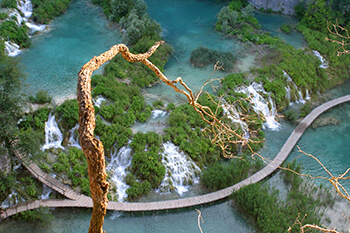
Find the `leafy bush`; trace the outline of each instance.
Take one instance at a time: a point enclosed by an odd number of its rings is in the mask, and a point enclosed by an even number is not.
[[[16,8],[17,6],[17,1],[15,0],[2,0],[0,4],[1,7],[6,8]]]
[[[52,100],[52,96],[49,95],[47,91],[41,90],[39,90],[36,94],[35,96],[30,96],[29,98],[30,102],[40,104],[50,103]]]
[[[217,162],[212,165],[208,166],[202,173],[200,181],[202,186],[203,186],[210,191],[215,191],[231,186],[248,177],[248,175],[252,174],[263,167],[262,163],[256,160],[248,159],[245,155],[244,159],[247,161],[245,161],[238,159],[232,159],[228,162]]]
[[[41,24],[49,24],[50,21],[54,18],[64,13],[68,7],[70,3],[70,0],[32,0],[33,8],[33,12],[32,17],[35,22]]]
[[[8,14],[4,12],[0,13],[0,20],[3,20],[7,18],[8,16]]]
[[[283,33],[288,34],[291,32],[292,28],[293,27],[289,24],[284,24],[286,23],[282,24],[280,28]]]
[[[132,164],[131,171],[134,176],[138,179],[144,181],[148,181],[151,185],[152,188],[157,188],[160,184],[164,177],[165,173],[165,166],[161,163],[162,157],[161,152],[161,139],[157,133],[151,132],[146,133],[148,134],[138,133],[134,135],[134,140],[130,143],[130,147],[135,151],[132,157]]]
[[[132,201],[136,200],[142,196],[148,193],[151,189],[151,185],[147,180],[145,181],[140,182],[136,180],[136,178],[133,174],[129,173],[126,177],[126,185],[127,183],[130,187],[126,190],[126,192],[128,195],[127,199],[128,201]]]
[[[71,99],[73,100],[68,100],[66,101],[55,109],[55,115],[57,115],[57,119],[61,119],[60,123],[64,129],[68,130],[72,128],[78,123],[79,117],[79,108],[78,103],[76,99]]]
[[[30,46],[30,43],[28,35],[27,36],[28,31],[28,27],[25,25],[18,26],[15,21],[9,20],[4,22],[0,25],[0,36],[6,40],[9,40],[19,45],[23,48],[26,48]]]

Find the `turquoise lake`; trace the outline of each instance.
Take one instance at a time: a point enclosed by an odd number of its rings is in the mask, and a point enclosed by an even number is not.
[[[81,66],[94,56],[103,52],[116,43],[122,43],[122,39],[116,29],[110,26],[99,8],[90,4],[85,0],[74,0],[66,14],[54,20],[51,26],[53,30],[34,37],[31,48],[21,53],[22,64],[28,74],[27,82],[30,86],[27,91],[31,94],[42,88],[59,100],[75,95],[77,74]],[[174,47],[175,51],[165,69],[165,74],[172,79],[180,76],[196,91],[212,73],[213,67],[201,69],[192,67],[189,62],[190,52],[200,46],[229,51],[239,54],[242,48],[238,41],[225,39],[218,33],[214,31],[215,16],[224,4],[205,0],[173,0],[165,1],[147,0],[150,15],[162,24],[166,41]],[[350,149],[350,104],[344,104],[333,109],[326,113],[337,118],[341,122],[336,126],[326,126],[307,130],[298,144],[305,151],[319,157],[322,162],[335,174],[343,172],[350,167],[349,153]],[[109,212],[104,226],[105,232],[123,232],[144,233],[159,232],[165,233],[180,232],[199,232],[197,224],[197,213],[195,208],[165,212],[147,213],[119,213]],[[44,227],[39,224],[11,222],[0,224],[0,232],[36,232],[40,233],[49,232],[87,232],[90,219],[90,211],[75,209],[55,209],[55,220]],[[204,232],[245,232],[254,232],[248,221],[240,216],[226,201],[198,207],[202,212],[204,222],[202,226]],[[277,153],[295,126],[288,122],[282,120],[282,128],[278,131],[266,131],[266,143],[260,154],[272,159]],[[159,84],[154,87],[145,89],[144,94],[149,101],[161,99],[165,102],[183,102],[184,98],[164,84]],[[257,12],[257,17],[265,30],[270,31],[273,35],[282,36],[278,30],[280,22],[287,22],[296,23],[294,18],[275,15],[265,15]],[[303,155],[298,160],[302,162],[305,173],[313,175],[322,173],[322,169]],[[330,99],[350,93],[350,81],[336,88],[328,91],[323,95]],[[284,39],[297,48],[305,46],[305,42],[300,34],[296,34]],[[287,160],[292,160],[300,155],[295,150]],[[217,72],[214,77],[222,77],[223,73]]]

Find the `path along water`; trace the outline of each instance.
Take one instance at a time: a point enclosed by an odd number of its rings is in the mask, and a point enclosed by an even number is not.
[[[205,204],[226,198],[235,190],[247,185],[258,182],[271,174],[284,162],[306,129],[320,114],[337,105],[350,101],[350,94],[330,101],[323,104],[316,108],[301,121],[291,134],[279,152],[273,160],[262,169],[246,179],[233,186],[211,193],[199,196],[181,199],[153,202],[131,203],[113,202],[109,202],[107,209],[109,210],[126,211],[150,211],[174,209],[189,207]],[[90,198],[77,194],[68,187],[64,187],[58,182],[49,180],[50,176],[42,172],[39,167],[34,165],[29,162],[25,165],[30,171],[35,176],[41,181],[63,195],[74,200],[44,200],[25,203],[7,208],[4,212],[3,218],[8,217],[20,212],[37,208],[41,206],[46,207],[79,207],[92,208],[92,202]],[[44,179],[41,177],[47,177]]]

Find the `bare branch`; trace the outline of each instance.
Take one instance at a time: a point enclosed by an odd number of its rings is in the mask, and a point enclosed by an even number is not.
[[[200,223],[202,221],[203,224],[204,222],[201,214],[201,210],[200,212],[197,208],[196,210],[198,214],[198,226],[199,228],[201,233],[203,233]]]
[[[340,56],[344,54],[349,54],[350,52],[349,48],[350,46],[350,36],[348,30],[338,24],[338,19],[335,24],[332,23],[327,21],[327,26],[328,30],[330,33],[335,39],[332,39],[327,37],[326,40],[330,41],[339,45],[339,48],[335,51],[337,52],[337,56]]]

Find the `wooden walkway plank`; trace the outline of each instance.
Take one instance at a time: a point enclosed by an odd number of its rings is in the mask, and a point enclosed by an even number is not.
[[[205,204],[226,198],[231,195],[233,191],[250,184],[258,182],[273,173],[286,159],[294,147],[305,131],[318,116],[329,109],[337,105],[350,101],[350,95],[347,95],[327,102],[317,107],[306,116],[293,131],[284,144],[278,153],[272,161],[259,171],[242,181],[230,187],[214,192],[195,197],[155,202],[138,202],[134,203],[110,202],[107,207],[108,210],[125,211],[147,211],[164,210],[182,208]],[[22,211],[39,208],[40,206],[47,207],[77,207],[92,208],[92,199],[76,192],[74,190],[58,181],[42,171],[36,163],[25,161],[23,164],[29,171],[43,183],[50,187],[59,193],[70,199],[37,200],[35,201],[22,203],[18,205],[12,206],[6,209],[1,217],[6,218]],[[17,154],[21,161],[24,161],[20,154]]]

